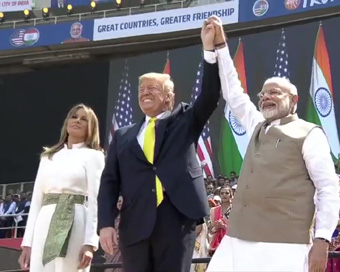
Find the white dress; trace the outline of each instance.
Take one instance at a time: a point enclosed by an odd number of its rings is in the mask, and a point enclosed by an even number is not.
[[[50,161],[47,157],[41,158],[37,176],[34,187],[33,195],[24,238],[21,246],[32,247],[30,267],[30,271],[37,272],[74,272],[79,271],[86,272],[91,269],[78,270],[80,250],[83,245],[90,245],[98,248],[99,238],[97,234],[97,196],[99,188],[101,174],[104,166],[104,156],[103,152],[88,148],[82,143],[73,145],[72,149],[68,149],[66,145],[63,149],[56,153]],[[44,266],[42,265],[43,250],[48,232],[50,223],[56,204],[42,206],[44,194],[49,193],[62,193],[79,195],[83,195],[88,197],[87,205],[75,204],[75,217],[71,232],[67,253],[65,258],[57,258]]]

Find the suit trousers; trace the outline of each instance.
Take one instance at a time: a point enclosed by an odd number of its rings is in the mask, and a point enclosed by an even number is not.
[[[196,221],[188,218],[179,212],[174,206],[166,195],[163,201],[158,207],[156,222],[152,233],[150,237],[135,244],[127,246],[120,242],[120,248],[122,253],[123,269],[124,272],[189,272],[191,263],[195,239],[195,233]]]

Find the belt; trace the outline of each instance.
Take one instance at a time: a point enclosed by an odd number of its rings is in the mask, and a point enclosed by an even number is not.
[[[43,253],[43,265],[45,265],[53,260],[58,257],[65,257],[67,252],[69,240],[74,219],[75,209],[75,204],[85,204],[85,196],[81,195],[63,194],[57,194],[51,193],[44,195],[43,204],[41,205],[47,205],[56,204],[56,207],[51,219],[50,223],[47,237],[45,243]]]

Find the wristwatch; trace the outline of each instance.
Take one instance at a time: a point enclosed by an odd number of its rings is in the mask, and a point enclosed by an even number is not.
[[[314,240],[320,240],[325,242],[329,244],[330,244],[330,241],[326,240],[328,239],[316,237]]]

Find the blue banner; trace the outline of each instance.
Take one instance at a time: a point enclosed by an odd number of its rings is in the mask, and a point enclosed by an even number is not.
[[[315,10],[337,6],[340,6],[340,0],[240,0],[240,6],[239,10],[240,14],[239,21],[240,23],[261,20],[269,18],[289,15],[308,11]]]
[[[85,42],[93,40],[93,32],[94,24],[92,20],[78,22],[58,24],[54,25],[41,25],[33,27],[26,27],[14,29],[7,29],[0,32],[1,37],[0,42],[0,50],[5,50],[26,48],[53,45],[73,43]]]

